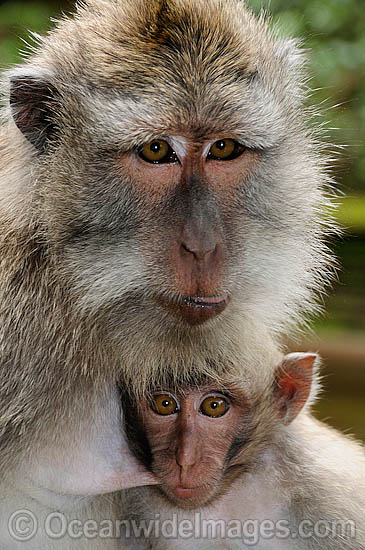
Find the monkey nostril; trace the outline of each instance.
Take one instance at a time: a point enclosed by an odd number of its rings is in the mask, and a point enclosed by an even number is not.
[[[203,243],[200,245],[196,243],[192,243],[182,242],[181,247],[182,255],[190,254],[194,256],[197,261],[203,261],[207,257],[214,254],[217,248],[216,243],[211,243],[204,245]]]

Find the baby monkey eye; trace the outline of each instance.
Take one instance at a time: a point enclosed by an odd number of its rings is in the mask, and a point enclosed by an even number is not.
[[[165,416],[177,413],[180,409],[177,400],[171,395],[167,393],[163,393],[161,394],[157,394],[152,397],[151,405],[153,410],[160,415],[165,415]]]
[[[208,154],[207,159],[210,160],[217,160],[226,161],[233,160],[240,156],[246,148],[235,140],[229,138],[216,141],[211,147]]]
[[[229,404],[223,397],[219,396],[210,396],[205,398],[200,407],[200,412],[205,415],[210,417],[217,418],[223,416],[229,409]]]
[[[145,161],[152,164],[171,163],[177,162],[177,156],[175,152],[166,141],[162,140],[153,140],[144,146],[139,152],[139,156]]]

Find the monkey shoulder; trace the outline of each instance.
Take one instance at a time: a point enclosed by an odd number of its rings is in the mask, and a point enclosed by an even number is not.
[[[278,441],[280,448],[280,456],[281,484],[286,486],[291,495],[290,512],[290,523],[296,529],[305,522],[315,525],[322,521],[328,530],[339,524],[349,527],[342,535],[334,538],[329,537],[323,547],[337,550],[342,548],[359,550],[365,547],[364,513],[365,509],[365,455],[364,448],[360,443],[319,421],[308,414],[301,414],[286,430],[285,437]],[[318,539],[308,539],[306,548],[317,549]]]

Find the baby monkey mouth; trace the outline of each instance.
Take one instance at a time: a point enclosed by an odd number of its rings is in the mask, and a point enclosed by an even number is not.
[[[173,492],[176,497],[186,499],[184,498],[189,498],[196,497],[198,493],[204,491],[205,487],[198,487],[188,488],[180,486],[177,487],[173,488]]]
[[[184,508],[195,508],[196,506],[203,505],[210,501],[214,493],[214,488],[210,486],[184,487],[183,486],[171,487],[171,486],[165,489],[166,495],[168,497],[174,502],[180,504],[178,505]]]
[[[229,295],[221,295],[217,296],[189,296],[183,297],[170,301],[163,297],[159,299],[162,305],[184,321],[191,325],[198,325],[203,323],[208,320],[213,318],[223,312],[230,300]]]

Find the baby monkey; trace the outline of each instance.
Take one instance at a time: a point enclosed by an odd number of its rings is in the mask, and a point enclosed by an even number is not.
[[[217,550],[255,547],[261,550],[293,549],[365,549],[364,521],[365,511],[365,455],[361,445],[312,418],[306,409],[316,394],[318,357],[314,354],[296,353],[287,355],[275,372],[271,384],[254,395],[249,395],[236,386],[227,384],[224,388],[208,384],[197,387],[158,389],[136,405],[126,396],[125,406],[128,437],[137,456],[159,480],[159,486],[134,489],[126,494],[125,510],[135,526],[141,520],[154,522],[146,537],[132,537],[130,530],[124,542],[127,548]],[[170,532],[163,532],[164,520],[170,521]]]

